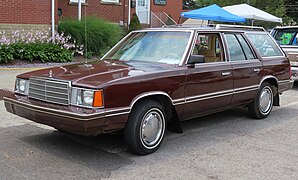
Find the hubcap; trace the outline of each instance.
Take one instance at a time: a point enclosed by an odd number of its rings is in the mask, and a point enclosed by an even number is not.
[[[165,121],[164,117],[162,113],[159,109],[154,108],[147,112],[143,118],[142,122],[140,131],[141,130],[140,134],[143,145],[148,148],[151,149],[155,147],[159,144],[162,139],[164,133],[165,125]]]
[[[259,104],[260,110],[262,114],[267,114],[270,110],[272,106],[273,95],[272,90],[268,87],[264,87],[260,95]]]

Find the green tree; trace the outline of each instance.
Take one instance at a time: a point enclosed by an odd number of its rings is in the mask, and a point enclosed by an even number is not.
[[[282,17],[284,21],[288,21],[289,18],[287,17],[285,5],[285,1],[290,1],[295,4],[297,0],[194,0],[194,1],[198,8],[208,6],[212,4],[216,4],[222,7],[225,6],[240,4],[246,3],[259,9],[267,12],[278,17]],[[266,27],[272,27],[278,25],[275,23],[271,23],[261,21],[255,22],[257,26],[258,25]],[[298,13],[294,14],[297,15],[298,14]]]
[[[292,18],[288,20],[290,21],[293,20],[297,23],[298,23],[298,1],[296,0],[285,0],[285,4],[286,14],[289,18]],[[291,22],[290,23],[291,25]]]
[[[136,13],[134,13],[131,20],[129,27],[129,32],[135,30],[141,29],[141,25],[138,17]]]

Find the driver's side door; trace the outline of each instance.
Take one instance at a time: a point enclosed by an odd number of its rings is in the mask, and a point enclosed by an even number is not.
[[[184,107],[183,119],[189,119],[221,110],[228,108],[230,105],[233,93],[233,76],[232,67],[230,63],[226,61],[225,53],[224,51],[222,37],[220,33],[198,33],[196,39],[194,48],[192,51],[192,55],[201,55],[205,57],[205,62],[192,64],[188,64],[186,70],[186,82],[185,89],[186,103]]]

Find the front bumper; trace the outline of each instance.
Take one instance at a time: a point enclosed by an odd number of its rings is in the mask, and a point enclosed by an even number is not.
[[[5,108],[9,112],[33,121],[39,123],[47,125],[63,131],[75,134],[87,136],[95,136],[100,134],[104,134],[113,132],[123,129],[128,116],[129,110],[122,110],[122,113],[117,112],[116,110],[108,112],[103,109],[98,109],[96,110],[77,107],[57,105],[49,103],[28,99],[27,97],[16,95],[15,94],[8,97],[4,97]]]

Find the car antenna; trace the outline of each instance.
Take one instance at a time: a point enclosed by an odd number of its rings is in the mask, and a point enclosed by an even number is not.
[[[85,59],[85,63],[86,65],[88,61],[87,60],[87,56],[88,52],[87,47],[87,21],[86,14],[87,10],[86,7],[87,7],[85,4],[85,9],[84,16],[85,14],[84,20],[85,18],[85,53],[84,51]]]

